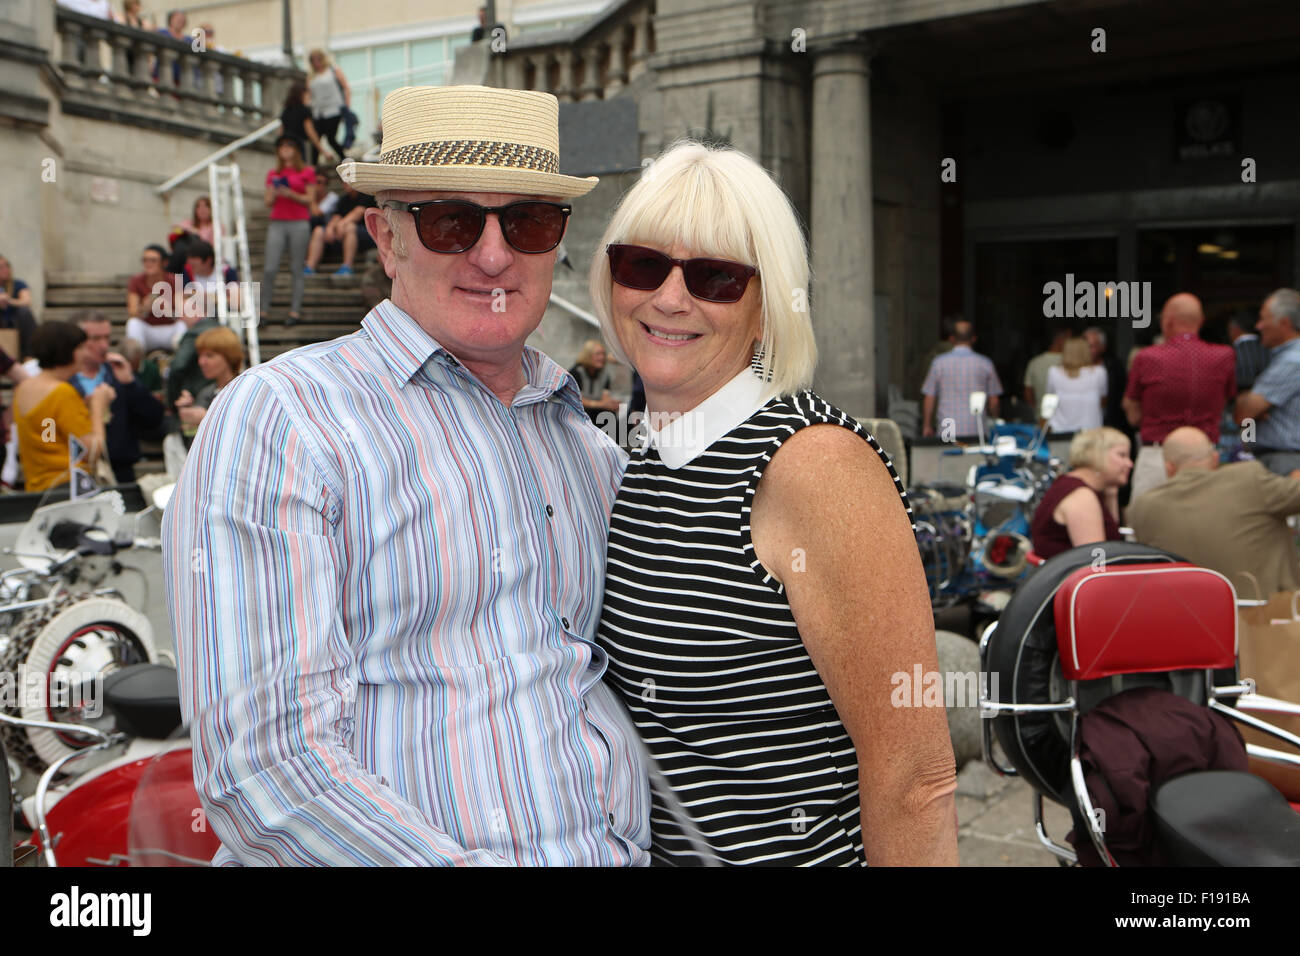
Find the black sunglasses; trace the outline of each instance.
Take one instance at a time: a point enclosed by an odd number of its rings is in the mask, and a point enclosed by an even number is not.
[[[612,278],[617,283],[631,289],[650,291],[660,287],[676,265],[681,267],[686,288],[691,295],[702,300],[719,303],[734,303],[743,297],[750,278],[758,274],[754,267],[727,260],[711,258],[674,259],[659,251],[641,246],[621,244],[609,244],[606,250],[609,258]]]
[[[514,249],[524,254],[540,254],[554,250],[563,237],[572,206],[541,200],[522,200],[495,207],[485,207],[467,200],[450,199],[407,203],[393,201],[385,204],[412,213],[418,237],[424,247],[435,253],[448,254],[462,253],[473,247],[481,237],[488,214],[497,214],[505,241]]]

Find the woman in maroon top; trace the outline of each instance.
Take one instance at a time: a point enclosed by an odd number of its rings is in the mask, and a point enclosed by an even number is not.
[[[273,295],[274,281],[282,257],[287,247],[293,280],[291,304],[285,324],[292,325],[299,321],[304,287],[304,267],[310,234],[311,208],[315,201],[316,179],[314,168],[304,165],[300,144],[290,136],[281,136],[276,143],[278,165],[267,173],[264,201],[271,211],[265,248],[265,268],[261,289],[263,314],[269,311]]]
[[[1129,438],[1116,429],[1104,427],[1079,432],[1072,441],[1069,452],[1069,463],[1072,470],[1056,479],[1044,496],[1035,513],[1031,529],[1033,549],[1040,557],[1046,559],[1074,547],[1090,543],[1123,539],[1119,529],[1118,490],[1127,482],[1132,466]]]

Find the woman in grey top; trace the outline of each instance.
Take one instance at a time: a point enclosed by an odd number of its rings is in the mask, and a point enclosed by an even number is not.
[[[330,63],[328,55],[322,49],[315,49],[309,54],[310,71],[309,86],[314,126],[320,138],[328,140],[337,155],[344,156],[344,148],[340,143],[338,132],[344,108],[350,108],[350,89],[341,71]]]

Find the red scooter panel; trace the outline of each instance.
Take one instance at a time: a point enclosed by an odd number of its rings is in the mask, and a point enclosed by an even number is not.
[[[184,748],[133,761],[91,777],[61,797],[45,815],[60,866],[193,865],[213,859],[220,842],[207,826],[192,779],[192,750]],[[159,846],[152,846],[150,833],[141,834],[140,822],[146,814],[153,820]],[[147,774],[148,784],[142,794],[140,784]],[[132,806],[143,798],[149,806]],[[31,843],[40,844],[34,834]]]
[[[1128,564],[1110,569],[1079,568],[1062,583],[1054,598],[1054,611],[1062,671],[1067,680],[1089,680],[1118,674],[1189,669],[1214,669],[1235,667],[1237,647],[1236,594],[1230,582],[1218,572],[1186,563]]]

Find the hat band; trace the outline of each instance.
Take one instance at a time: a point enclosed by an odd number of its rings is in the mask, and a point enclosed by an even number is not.
[[[559,173],[558,154],[543,148],[512,143],[474,140],[453,140],[417,143],[381,153],[380,163],[387,165],[471,165],[505,167],[534,170],[549,173]]]

